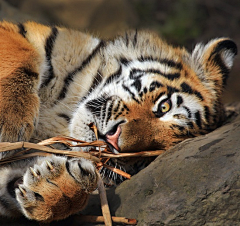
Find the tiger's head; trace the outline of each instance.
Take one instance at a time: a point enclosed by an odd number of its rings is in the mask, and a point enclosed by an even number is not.
[[[190,54],[185,48],[176,48],[167,44],[156,35],[148,32],[129,32],[124,35],[106,43],[99,53],[100,64],[96,68],[94,77],[97,81],[82,100],[73,116],[70,127],[72,136],[87,141],[91,141],[96,139],[88,124],[93,123],[97,126],[99,137],[109,143],[113,153],[126,152],[134,152],[161,149],[165,150],[185,139],[208,133],[220,125],[224,119],[224,111],[221,101],[223,90],[237,50],[236,44],[228,38],[221,38],[212,40],[205,45],[199,43]]]

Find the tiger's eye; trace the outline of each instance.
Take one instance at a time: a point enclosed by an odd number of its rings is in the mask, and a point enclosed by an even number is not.
[[[158,108],[156,112],[153,112],[157,118],[159,118],[163,116],[165,114],[170,111],[172,107],[172,103],[170,99],[166,99],[162,101],[158,106]]]
[[[169,111],[171,107],[170,102],[169,104],[169,100],[165,102],[161,104],[161,105],[160,109],[162,113],[165,113]]]

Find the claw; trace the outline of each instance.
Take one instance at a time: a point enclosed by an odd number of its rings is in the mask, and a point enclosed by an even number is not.
[[[46,161],[46,162],[50,170],[53,170],[54,168],[52,164],[47,160]]]
[[[30,166],[30,170],[34,176],[38,178],[39,177],[35,170],[31,167]]]
[[[26,191],[20,186],[18,187],[21,192],[23,195],[24,196],[26,196]]]

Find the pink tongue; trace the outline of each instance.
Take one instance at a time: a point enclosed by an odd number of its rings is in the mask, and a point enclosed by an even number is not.
[[[107,141],[108,142],[118,151],[121,149],[118,147],[118,139],[121,132],[121,129],[118,125],[117,131],[112,135],[106,135]]]

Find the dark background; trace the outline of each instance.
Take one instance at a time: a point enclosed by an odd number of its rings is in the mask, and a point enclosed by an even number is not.
[[[154,30],[171,43],[175,45],[184,45],[188,50],[192,50],[194,46],[197,42],[206,42],[212,38],[221,37],[230,37],[240,46],[240,0],[141,0],[0,0],[0,19],[15,21],[33,20],[47,24],[52,24],[61,25],[90,32],[100,37],[106,38],[110,38],[122,31],[131,28]],[[229,79],[227,89],[224,96],[224,102],[232,102],[240,100],[240,77],[239,73],[240,65],[240,56],[235,59],[235,63]]]

